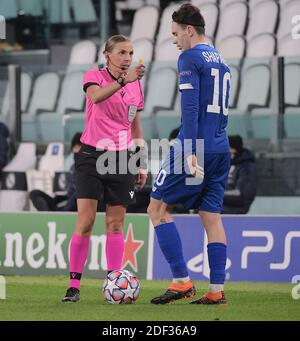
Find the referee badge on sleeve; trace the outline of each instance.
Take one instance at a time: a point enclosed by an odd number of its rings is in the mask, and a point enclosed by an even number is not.
[[[137,106],[133,105],[131,105],[129,106],[128,115],[128,119],[131,123],[133,121],[136,115],[137,111]]]

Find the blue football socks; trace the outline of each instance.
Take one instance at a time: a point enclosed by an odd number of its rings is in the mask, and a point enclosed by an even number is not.
[[[225,271],[227,255],[226,253],[227,251],[227,247],[225,244],[216,242],[214,243],[210,243],[207,245],[208,257],[210,269],[210,283],[213,284],[224,284],[225,278]]]
[[[184,260],[183,255],[181,240],[174,222],[165,223],[158,225],[155,229],[159,245],[165,257],[171,268],[172,273],[174,278],[183,278],[188,277],[188,273],[186,264]]]

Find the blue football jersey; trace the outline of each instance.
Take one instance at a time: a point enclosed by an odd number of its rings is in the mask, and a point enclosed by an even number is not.
[[[178,61],[179,83],[179,89],[181,92],[181,115],[182,125],[178,137],[183,143],[184,139],[193,140],[193,149],[195,149],[195,139],[204,139],[204,153],[221,153],[229,151],[229,146],[226,129],[228,118],[229,95],[230,89],[230,70],[217,50],[213,47],[207,44],[197,44],[196,46],[183,52],[180,56]]]

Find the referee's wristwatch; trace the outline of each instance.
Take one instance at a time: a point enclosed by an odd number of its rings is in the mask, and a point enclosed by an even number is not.
[[[120,77],[116,79],[117,83],[120,85],[122,86],[120,87],[124,87],[125,85],[125,78],[121,76]]]

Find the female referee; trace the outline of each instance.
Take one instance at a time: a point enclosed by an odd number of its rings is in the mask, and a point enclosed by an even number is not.
[[[71,240],[70,253],[70,283],[62,302],[77,302],[80,297],[80,281],[85,263],[88,255],[90,236],[96,216],[97,203],[103,191],[106,205],[106,231],[107,235],[106,246],[107,271],[120,270],[124,251],[124,245],[123,226],[127,205],[135,202],[134,191],[134,184],[141,188],[145,185],[147,178],[147,171],[140,169],[136,175],[129,172],[128,157],[132,153],[128,150],[133,144],[133,139],[139,139],[139,145],[135,147],[142,148],[143,133],[140,118],[140,113],[144,105],[144,98],[141,86],[140,80],[144,75],[144,65],[140,64],[129,71],[133,55],[133,44],[126,36],[116,35],[108,39],[105,45],[104,53],[106,60],[106,67],[101,69],[91,69],[83,77],[83,88],[86,93],[86,114],[85,127],[81,138],[82,146],[75,158],[75,170],[78,214],[75,230]],[[106,154],[115,156],[115,162],[110,162],[109,157],[103,165],[99,160]],[[118,172],[119,166],[124,168],[124,161],[126,172]],[[102,171],[107,167],[108,173]]]

